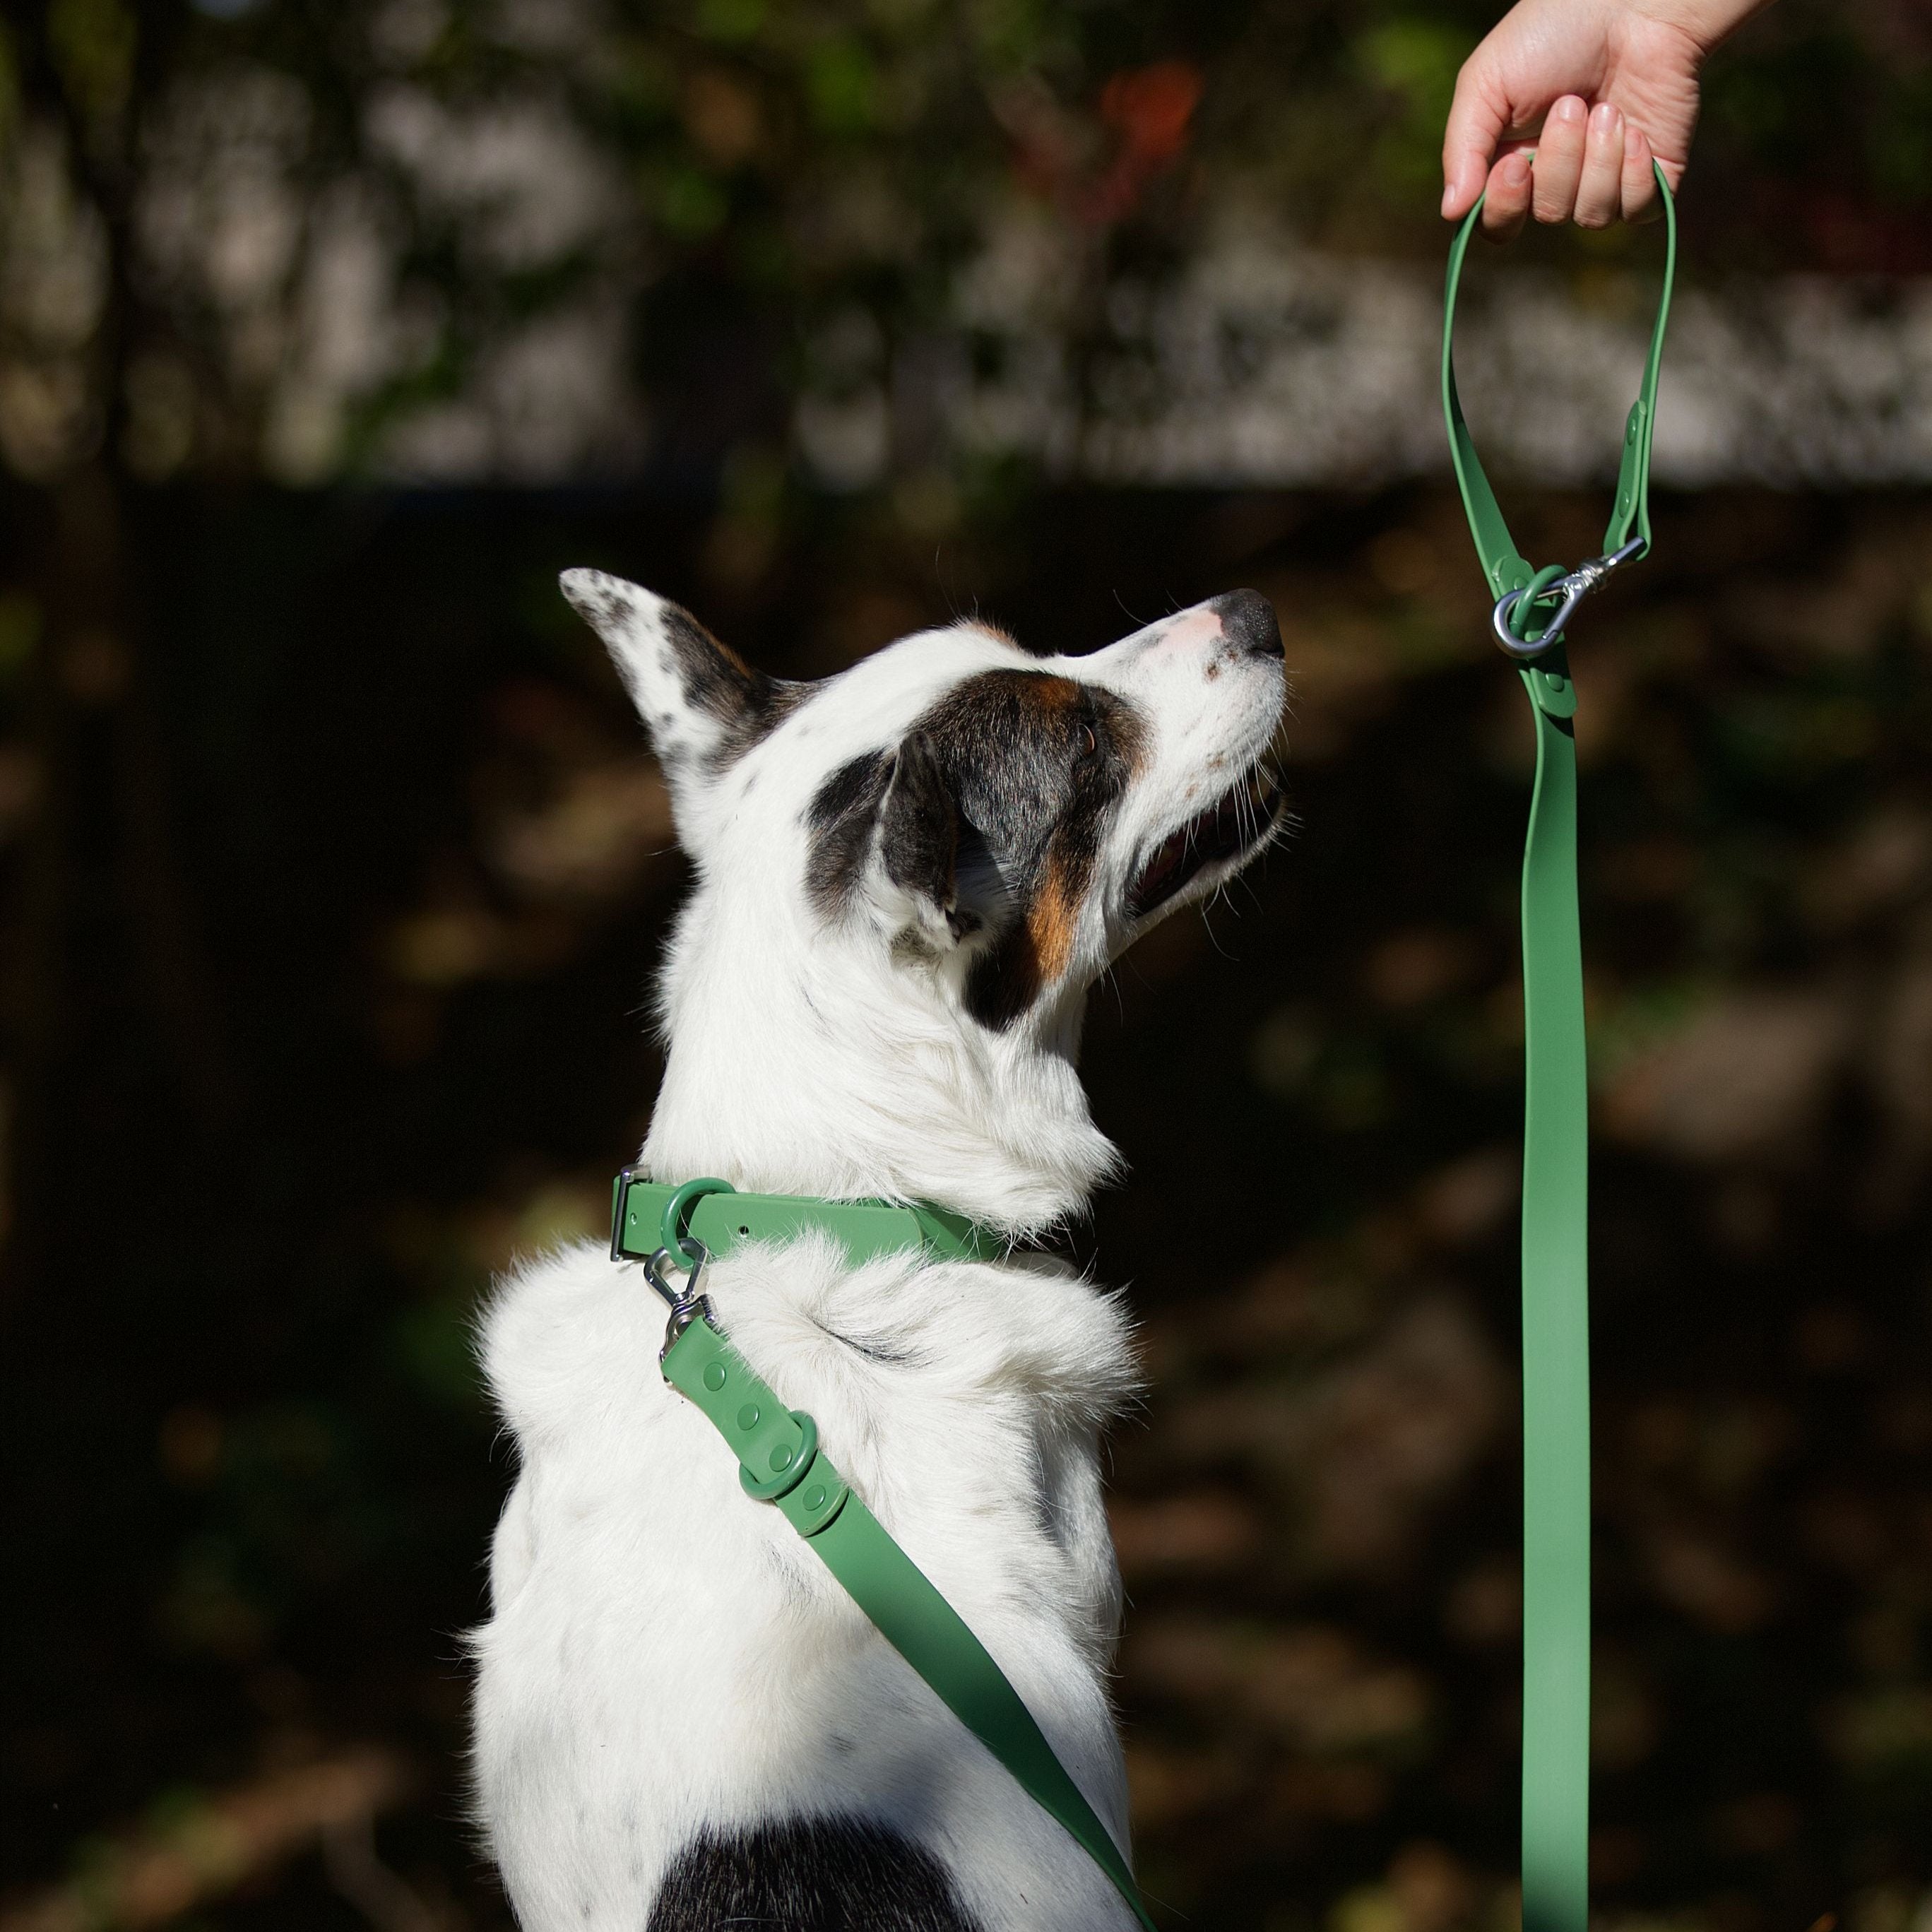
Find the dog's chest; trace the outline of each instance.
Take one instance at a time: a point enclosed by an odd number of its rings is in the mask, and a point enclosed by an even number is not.
[[[976,1837],[1078,1923],[1094,1874],[897,1656],[776,1512],[744,1496],[730,1451],[658,1372],[663,1311],[640,1276],[586,1246],[538,1264],[508,1283],[485,1324],[485,1365],[524,1466],[492,1552],[492,1619],[478,1634],[478,1783],[491,1837],[526,1923],[636,1922],[668,1864],[698,1835],[828,1810],[877,1821],[962,1868]],[[748,1249],[715,1266],[708,1280],[722,1326],[787,1404],[813,1414],[832,1459],[1006,1670],[1104,1817],[1119,1826],[1125,1789],[1102,1678],[1112,1647],[1120,1594],[1101,1499],[1096,1434],[1132,1389],[1126,1325],[1114,1304],[1064,1274],[894,1258],[852,1271],[829,1242],[810,1239],[782,1250]]]

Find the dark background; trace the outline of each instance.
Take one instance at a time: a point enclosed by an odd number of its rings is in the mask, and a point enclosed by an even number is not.
[[[808,280],[718,252],[782,197],[784,154],[640,281],[646,388],[677,403],[634,474],[541,487],[398,487],[373,454],[305,488],[250,454],[247,385],[206,368],[192,445],[158,478],[127,459],[118,371],[145,330],[187,340],[195,317],[143,283],[134,244],[83,354],[97,416],[57,460],[0,490],[0,920],[4,920],[7,1932],[163,1924],[502,1927],[508,1916],[463,1819],[464,1631],[484,1610],[482,1556],[509,1470],[468,1354],[468,1324],[493,1270],[548,1240],[596,1230],[657,1078],[645,1014],[661,932],[685,881],[661,786],[596,642],[554,589],[561,567],[594,563],[688,603],[766,669],[817,675],[906,630],[968,610],[1048,649],[1095,647],[1165,610],[1240,584],[1273,598],[1299,696],[1287,742],[1296,835],[1205,915],[1164,927],[1096,994],[1084,1060],[1102,1127],[1133,1177],[1070,1238],[1102,1277],[1130,1286],[1147,1359],[1145,1411],[1113,1446],[1116,1533],[1131,1598],[1120,1682],[1139,1864],[1169,1922],[1323,1932],[1453,1932],[1509,1922],[1517,1774],[1514,1210],[1520,1093],[1515,895],[1532,753],[1518,681],[1486,642],[1482,592],[1459,508],[1439,483],[1295,492],[1101,491],[1012,469],[946,472],[955,506],[936,527],[903,478],[835,496],[782,458]],[[1598,1521],[1595,1894],[1606,1925],[1913,1932],[1932,1902],[1932,508],[1921,490],[1665,495],[1654,557],[1592,607],[1576,662],[1597,1140],[1592,1171]],[[1694,270],[1818,267],[1882,278],[1924,267],[1922,57],[1880,9],[1823,25],[1801,8],[1720,67],[1706,195],[1686,202]],[[1404,226],[1443,77],[1427,66],[1411,97],[1364,80],[1360,50],[1401,17],[1345,10],[1094,9],[1031,59],[1072,107],[1116,70],[1165,58],[1204,76],[1198,151],[1150,173],[1093,248],[1154,250],[1217,192],[1258,75],[1358,132],[1366,176],[1298,132],[1252,164],[1298,194],[1308,232],[1393,208],[1370,240],[1394,253],[1437,246],[1426,218]],[[48,115],[113,238],[139,196],[141,104],[253,37],[334,100],[362,83],[317,15],[142,10],[118,97],[71,50],[106,43],[28,21],[12,42],[17,128]],[[886,32],[831,14],[791,40],[654,16],[640,24],[691,57],[829,100],[821,45]],[[1020,166],[998,117],[959,110],[985,157],[916,116],[896,133],[774,111],[794,157],[871,141],[880,164],[958,148],[993,180]],[[1529,487],[1511,496],[1526,553],[1576,558],[1595,548],[1602,495]],[[668,287],[700,281],[732,328],[682,340],[649,322]],[[949,230],[870,292],[890,322],[925,300]],[[640,196],[697,137],[645,116],[618,129],[644,158]],[[692,369],[754,372],[706,403]],[[778,469],[748,510],[743,451]],[[1426,17],[1455,58],[1480,30]]]

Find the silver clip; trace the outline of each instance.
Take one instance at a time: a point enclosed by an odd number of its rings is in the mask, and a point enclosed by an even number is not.
[[[688,1269],[682,1289],[673,1286],[668,1278],[667,1270],[680,1266],[681,1258],[674,1256],[670,1249],[660,1247],[642,1264],[646,1280],[668,1307],[669,1313],[659,1360],[694,1319],[710,1318],[711,1308],[700,1286],[701,1276],[710,1257],[703,1244],[689,1239],[686,1244],[697,1250],[696,1259],[684,1264]]]
[[[669,1307],[674,1310],[682,1298],[680,1292],[667,1278],[666,1267],[678,1265],[669,1248],[660,1247],[641,1264],[647,1282]]]
[[[1550,583],[1538,596],[1538,604],[1551,597],[1562,599],[1556,612],[1540,635],[1532,640],[1518,639],[1509,628],[1508,618],[1524,592],[1522,587],[1509,591],[1495,603],[1492,627],[1501,648],[1512,658],[1522,662],[1538,657],[1561,640],[1563,631],[1582,599],[1616,568],[1636,556],[1646,547],[1645,539],[1637,537],[1613,552],[1585,561],[1574,570]]]

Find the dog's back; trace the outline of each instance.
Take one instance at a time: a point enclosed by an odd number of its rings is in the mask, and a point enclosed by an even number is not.
[[[529,1932],[765,1925],[939,1931],[950,1927],[1114,1927],[1127,1922],[1113,1887],[903,1663],[777,1513],[748,1502],[716,1432],[661,1379],[662,1304],[599,1250],[585,1246],[533,1265],[506,1284],[486,1322],[485,1364],[522,1462],[492,1554],[492,1618],[478,1634],[476,1779],[494,1847]],[[823,1236],[781,1248],[748,1247],[710,1267],[706,1286],[733,1341],[789,1405],[809,1412],[873,1511],[987,1645],[1115,1834],[1125,1841],[1125,1783],[1102,1678],[1114,1641],[1119,1590],[1101,1502],[1096,1436],[1128,1394],[1132,1364],[1120,1312],[1086,1284],[1044,1264],[935,1264],[900,1256],[852,1270]]]

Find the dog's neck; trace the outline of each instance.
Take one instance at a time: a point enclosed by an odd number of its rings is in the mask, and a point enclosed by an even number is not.
[[[679,922],[666,967],[662,1004],[670,1054],[643,1156],[651,1172],[668,1180],[712,1174],[744,1189],[838,1198],[926,1198],[1016,1236],[1034,1234],[1084,1213],[1092,1190],[1118,1167],[1117,1152],[1094,1125],[1074,1063],[1084,1001],[1082,991],[1001,1033],[979,1025],[936,974],[889,957],[866,942],[807,944],[750,910],[734,918],[731,896],[701,889]]]

